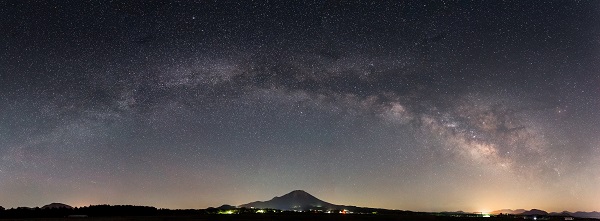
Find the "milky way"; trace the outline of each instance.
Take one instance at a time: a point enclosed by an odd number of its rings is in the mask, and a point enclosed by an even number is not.
[[[505,2],[501,3],[445,2],[340,2],[270,3],[261,1],[232,3],[137,1],[138,0],[84,3],[67,1],[59,3],[10,1],[0,4],[2,38],[0,56],[0,206],[41,206],[55,201],[77,206],[96,204],[130,204],[174,208],[203,208],[225,204],[237,205],[302,189],[326,201],[339,204],[425,211],[461,210],[480,211],[499,209],[538,208],[553,211],[600,210],[600,111],[600,5],[595,2]]]

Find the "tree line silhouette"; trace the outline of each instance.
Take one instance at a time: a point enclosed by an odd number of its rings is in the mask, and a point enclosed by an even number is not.
[[[207,213],[203,210],[181,210],[159,209],[149,206],[121,205],[91,205],[91,206],[68,208],[40,208],[38,207],[34,208],[22,207],[7,209],[0,207],[0,218],[60,218],[72,216],[103,217],[137,216],[160,216],[183,215],[197,215]]]
[[[219,208],[210,207],[206,209],[180,209],[176,210],[168,209],[157,209],[156,207],[146,206],[124,205],[89,205],[91,206],[69,208],[65,207],[59,208],[42,208],[38,207],[32,208],[26,207],[22,207],[7,209],[0,207],[0,219],[29,218],[53,218],[76,217],[137,217],[144,216],[148,217],[153,216],[193,216],[204,215],[227,214],[254,214],[258,213],[277,214],[296,214],[292,211],[284,211],[273,209],[264,209],[227,207]],[[379,214],[386,213],[390,214],[405,213],[412,213],[407,211],[391,211],[378,209]],[[305,211],[305,213],[319,213],[315,211]],[[334,213],[340,213],[337,209]],[[229,211],[234,213],[224,213]]]

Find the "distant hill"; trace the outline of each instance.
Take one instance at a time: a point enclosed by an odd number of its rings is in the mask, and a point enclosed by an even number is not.
[[[595,211],[591,212],[585,212],[580,211],[572,213],[571,213],[574,217],[587,218],[593,218],[600,219],[600,212]]]
[[[216,208],[216,209],[223,210],[229,210],[236,209],[236,207],[231,205],[225,204],[221,206]]]
[[[549,215],[549,213],[545,211],[537,209],[532,209],[532,210],[521,213],[520,215]]]
[[[570,212],[566,211],[562,211],[564,212],[552,212],[548,214],[551,216],[558,216],[562,217],[573,216]]]
[[[258,201],[250,203],[239,205],[239,207],[254,208],[268,208],[293,211],[294,210],[303,211],[312,209],[317,210],[331,210],[356,209],[359,207],[351,206],[337,205],[323,201],[306,192],[302,190],[296,190],[279,197],[274,197],[273,199],[266,201]]]
[[[504,214],[521,214],[527,211],[528,210],[522,209],[513,210],[509,209],[504,209],[500,210],[497,210],[490,213],[493,214],[497,215],[501,213]]]
[[[41,208],[44,209],[56,209],[63,208],[72,209],[72,207],[66,204],[60,203],[53,203],[46,205]]]
[[[594,212],[581,212],[583,211],[573,212],[566,211],[560,212],[553,212],[549,213],[545,211],[537,209],[528,210],[520,209],[515,210],[507,209],[503,209],[501,210],[497,210],[490,213],[496,215],[502,213],[502,214],[525,215],[529,216],[534,215],[540,215],[545,216],[543,215],[556,216],[571,216],[581,218],[595,218],[600,219],[600,212],[592,211]]]
[[[575,212],[564,211],[562,212],[555,212],[543,214],[543,215],[558,216],[571,216],[581,218],[591,218],[600,219],[600,212],[595,211],[591,212],[585,212],[581,211]],[[545,211],[537,210],[536,210],[538,214],[531,214],[523,213],[523,215],[540,215],[539,213],[543,212]],[[528,212],[531,213],[531,211],[535,211],[533,210],[532,210]]]

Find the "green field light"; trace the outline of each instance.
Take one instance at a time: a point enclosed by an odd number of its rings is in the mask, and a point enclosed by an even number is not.
[[[233,210],[227,210],[223,211],[219,211],[218,214],[233,214],[237,211]]]

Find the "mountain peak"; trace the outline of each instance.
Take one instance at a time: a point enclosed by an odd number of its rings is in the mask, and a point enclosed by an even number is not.
[[[269,208],[285,210],[306,210],[314,208],[337,208],[338,206],[321,200],[317,198],[305,191],[301,190],[295,190],[286,194],[272,199],[268,201],[259,201],[251,203],[240,205],[239,207]]]
[[[296,198],[311,198],[311,197],[316,199],[316,198],[307,192],[303,190],[295,190],[280,197],[281,198],[287,197]]]
[[[287,194],[303,194],[310,195],[309,193],[303,190],[294,190],[289,193]]]

